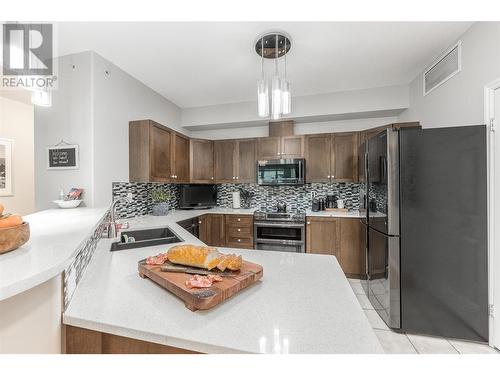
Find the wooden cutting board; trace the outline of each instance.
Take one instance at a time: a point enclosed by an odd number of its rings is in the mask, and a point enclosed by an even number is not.
[[[144,260],[139,262],[138,267],[139,275],[143,278],[149,278],[184,301],[186,307],[192,311],[209,309],[223,302],[241,290],[261,279],[263,275],[263,267],[254,263],[243,261],[240,271],[232,272],[232,276],[224,276],[222,281],[213,283],[211,287],[207,288],[196,288],[190,289],[186,287],[185,282],[195,275],[185,273],[163,272],[160,265],[147,265]]]

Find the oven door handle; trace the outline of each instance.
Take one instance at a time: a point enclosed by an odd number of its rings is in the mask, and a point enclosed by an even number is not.
[[[285,222],[281,223],[261,222],[257,223],[254,223],[254,227],[269,227],[288,228],[300,228],[304,227],[305,229],[305,222],[304,224],[298,223]]]
[[[255,242],[257,245],[258,243],[265,244],[277,244],[294,246],[299,245],[299,246],[304,244],[304,241],[298,240],[293,240],[273,239],[256,239]]]

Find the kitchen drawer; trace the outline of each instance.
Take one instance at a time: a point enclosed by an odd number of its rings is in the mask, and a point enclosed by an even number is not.
[[[238,225],[240,226],[234,225],[236,226],[227,226],[226,230],[227,236],[233,237],[244,238],[252,238],[253,236],[253,230],[252,226],[246,225]]]
[[[231,215],[226,215],[226,222],[228,226],[252,226],[253,224],[253,216],[251,215],[235,215],[229,214]]]
[[[226,247],[233,248],[245,248],[249,249],[253,248],[253,238],[246,238],[242,237],[230,236],[228,234],[226,243]]]

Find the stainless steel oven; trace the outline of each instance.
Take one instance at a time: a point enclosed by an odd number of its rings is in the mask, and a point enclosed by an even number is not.
[[[266,250],[292,252],[305,252],[305,216],[301,214],[275,213],[270,213],[256,212],[254,215],[254,248],[260,250]]]
[[[304,185],[305,167],[305,159],[275,159],[273,160],[259,160],[257,163],[257,181],[259,185]]]

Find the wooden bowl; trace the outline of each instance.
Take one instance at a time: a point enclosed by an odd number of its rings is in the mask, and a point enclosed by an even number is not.
[[[30,232],[29,223],[23,222],[22,224],[14,227],[0,229],[0,254],[2,254],[16,249],[24,244],[28,241],[30,236]]]

